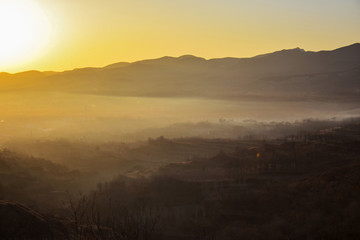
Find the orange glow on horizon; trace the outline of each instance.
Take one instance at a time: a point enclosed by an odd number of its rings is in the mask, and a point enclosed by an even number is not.
[[[28,50],[17,54],[16,61],[6,55],[0,65],[0,71],[15,72],[30,70],[48,70],[59,71],[83,67],[100,67],[120,61],[130,62],[167,56],[178,56],[190,54],[206,58],[231,57],[250,57],[287,48],[298,47],[313,51],[330,50],[360,41],[360,33],[358,27],[360,20],[360,4],[354,0],[345,2],[320,0],[315,3],[311,1],[293,2],[278,0],[270,2],[264,0],[252,1],[230,1],[222,2],[211,0],[205,2],[183,1],[170,1],[154,0],[150,2],[135,1],[119,1],[111,0],[104,2],[98,1],[24,0],[10,0],[24,5],[31,3],[34,7],[30,11],[31,19],[36,23],[45,17],[52,27],[52,34],[48,44],[29,45]],[[36,36],[42,40],[50,33],[48,27],[38,25],[35,29],[43,29],[41,33],[32,32],[30,36]],[[16,22],[12,22],[12,27],[16,29]]]

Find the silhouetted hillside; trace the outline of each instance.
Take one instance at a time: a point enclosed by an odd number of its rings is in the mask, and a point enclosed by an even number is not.
[[[0,239],[31,239],[35,240],[42,239],[63,239],[67,238],[66,233],[67,232],[65,226],[51,218],[45,216],[21,204],[14,202],[0,200]]]
[[[112,227],[115,232],[124,230],[118,225],[106,225],[107,219],[128,219],[122,214],[137,213],[133,223],[150,222],[162,227],[146,231],[151,240],[161,238],[168,239],[357,239],[360,235],[357,225],[360,219],[359,162],[360,126],[358,121],[335,128],[331,128],[302,135],[290,136],[282,141],[252,142],[252,147],[238,146],[233,153],[221,152],[212,158],[197,158],[187,162],[171,164],[161,168],[149,178],[136,178],[120,177],[113,181],[100,185],[97,191],[89,196],[89,202],[96,198],[97,207],[93,210],[89,209],[85,213],[91,215],[102,209],[108,209],[98,212],[103,214],[102,224]],[[108,207],[110,198],[112,206]]]
[[[0,87],[1,91],[17,90],[56,91],[105,95],[145,97],[197,97],[248,100],[307,100],[346,101],[359,99],[360,53],[360,45],[358,43],[331,51],[308,52],[298,48],[290,50],[284,50],[251,58],[241,59],[233,58],[213,59],[207,60],[189,55],[183,56],[178,58],[168,57],[131,63],[120,63],[101,68],[87,68],[57,73],[48,73],[30,72],[11,75],[2,74]]]
[[[44,211],[54,210],[62,206],[62,202],[66,199],[68,192],[76,192],[87,189],[95,183],[93,181],[94,175],[87,174],[76,171],[69,171],[65,166],[53,163],[47,160],[21,155],[5,150],[0,150],[0,199],[4,199],[21,202]]]
[[[309,131],[303,131],[276,139],[205,139],[195,138],[169,139],[161,137],[140,143],[127,144],[114,142],[105,144],[81,143],[74,144],[63,140],[59,141],[30,143],[24,147],[34,149],[47,155],[74,161],[78,158],[85,163],[90,159],[89,169],[105,173],[108,167],[122,175],[95,184],[96,176],[68,170],[62,166],[42,159],[21,155],[5,150],[0,153],[0,191],[1,195],[0,212],[10,220],[0,222],[0,238],[11,236],[20,240],[25,235],[48,239],[183,239],[300,239],[359,239],[360,233],[357,227],[360,214],[359,172],[360,126],[359,119],[350,119],[345,121],[314,122],[304,121],[302,126],[310,126]],[[50,215],[46,216],[13,201],[18,201]],[[20,231],[16,231],[23,222],[29,223]],[[81,188],[84,194],[78,194],[76,188]],[[89,183],[94,191],[87,191]],[[65,189],[70,189],[73,193],[66,194]]]

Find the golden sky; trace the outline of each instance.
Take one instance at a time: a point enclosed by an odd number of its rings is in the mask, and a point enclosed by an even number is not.
[[[249,57],[286,48],[300,47],[309,50],[333,49],[360,41],[360,1],[354,0],[195,0],[0,0],[0,16],[3,8],[3,13],[0,17],[0,30],[5,29],[5,40],[0,40],[0,71],[15,72],[34,69],[39,70],[53,70],[57,71],[82,67],[99,67],[122,61],[133,61],[152,58],[190,54],[207,58],[226,57]],[[6,3],[11,4],[11,11],[6,10]]]

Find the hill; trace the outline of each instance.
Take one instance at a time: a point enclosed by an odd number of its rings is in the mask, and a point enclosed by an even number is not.
[[[312,100],[345,101],[359,99],[360,53],[360,43],[329,51],[311,52],[299,48],[279,51],[250,58],[226,58],[205,60],[205,59],[189,55],[182,56],[177,58],[171,57],[140,61],[132,63],[116,63],[103,68],[87,68],[55,73],[44,73],[32,71],[10,75],[6,74],[0,75],[0,91],[56,91],[105,95],[133,97],[182,97],[249,100]]]
[[[108,141],[134,141],[166,134],[170,137],[225,137],[236,138],[238,130],[218,128],[214,131],[211,125],[216,122],[228,120],[242,126],[242,121],[250,119],[261,121],[293,121],[311,118],[323,119],[357,117],[360,113],[360,81],[360,44],[355,44],[330,51],[310,52],[298,48],[279,51],[250,58],[232,58],[206,59],[190,55],[178,57],[165,57],[129,63],[117,63],[101,68],[84,68],[61,72],[47,72],[31,71],[15,74],[0,73],[0,126],[1,130],[0,142],[16,139],[53,139],[64,138],[73,140]],[[188,123],[211,122],[207,125],[190,126]]]
[[[4,199],[12,201],[21,202],[42,211],[56,210],[58,208],[62,207],[62,202],[66,199],[68,194],[72,193],[76,193],[81,190],[84,190],[95,184],[92,179],[94,175],[83,173],[79,171],[69,170],[64,165],[56,164],[50,161],[44,159],[31,157],[19,154],[6,150],[0,150],[0,199]]]

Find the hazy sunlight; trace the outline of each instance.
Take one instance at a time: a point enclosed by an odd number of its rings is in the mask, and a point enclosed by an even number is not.
[[[41,46],[46,42],[49,36],[51,28],[46,16],[42,10],[37,4],[37,3],[31,0],[2,0],[0,3],[0,29],[1,33],[0,44],[0,66],[8,66],[19,60],[24,61],[24,58],[28,58],[34,54],[38,49]]]

